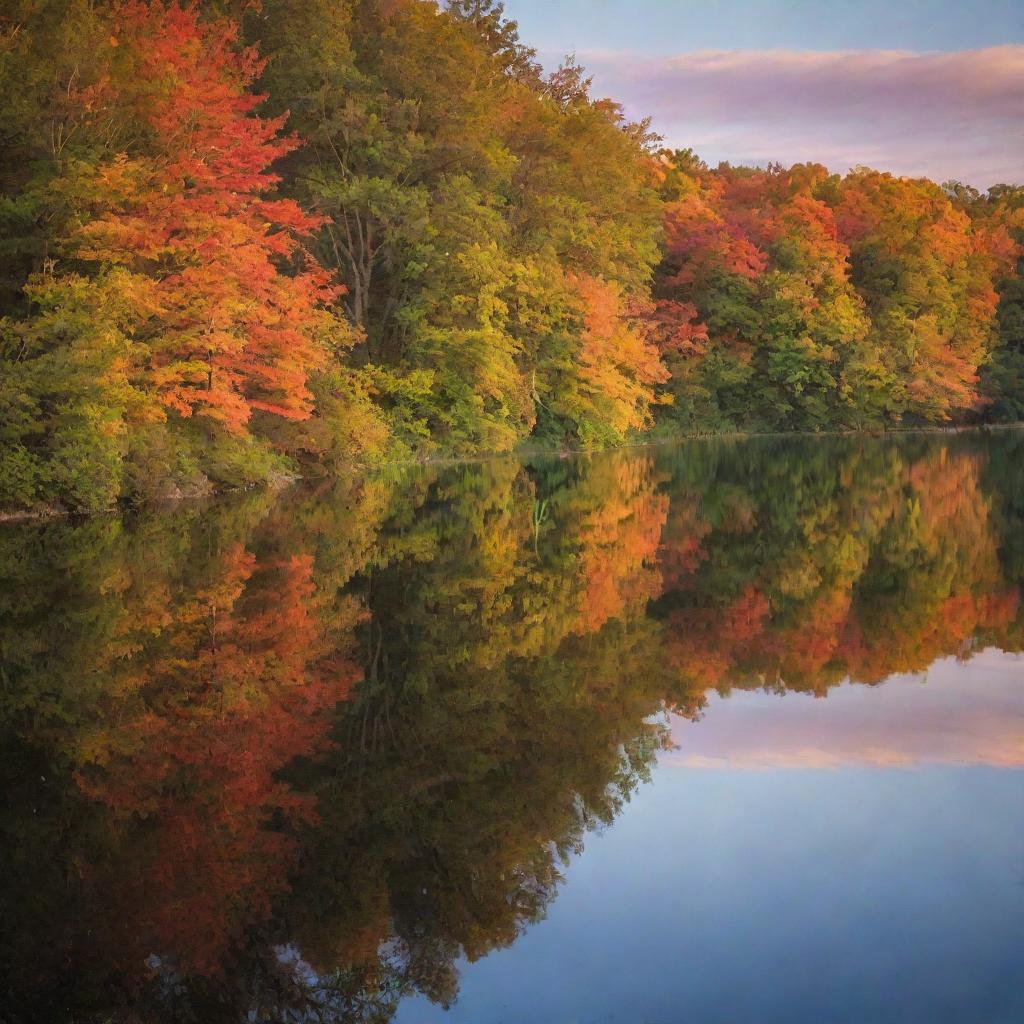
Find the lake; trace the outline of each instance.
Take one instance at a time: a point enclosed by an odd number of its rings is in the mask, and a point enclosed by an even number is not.
[[[868,437],[719,439],[582,456],[545,456],[404,469],[123,515],[11,524],[0,527],[0,716],[3,782],[0,965],[0,1020],[7,1022],[359,1022],[363,1024],[561,1024],[1018,1022],[1024,1019],[1024,603],[1024,432]]]

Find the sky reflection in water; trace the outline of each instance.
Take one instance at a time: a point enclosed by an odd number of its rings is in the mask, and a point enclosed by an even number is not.
[[[400,1024],[518,1021],[783,1022],[1014,1022],[1024,1017],[1018,950],[1024,911],[1024,781],[1018,769],[1024,759],[1024,662],[990,650],[969,664],[943,660],[927,674],[927,684],[900,677],[875,690],[843,685],[823,701],[753,692],[712,699],[704,721],[673,723],[678,750],[661,757],[651,785],[641,789],[611,828],[589,839],[548,916],[512,947],[464,970],[461,999],[449,1014],[420,999],[402,1006]]]

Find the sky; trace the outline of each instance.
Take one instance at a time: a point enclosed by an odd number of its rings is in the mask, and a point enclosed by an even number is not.
[[[983,189],[997,182],[1024,182],[1024,0],[732,0],[505,0],[506,15],[518,21],[524,41],[535,48],[546,67],[556,66],[563,55],[574,52],[594,77],[593,94],[619,100],[633,119],[649,115],[669,146],[691,147],[710,164],[818,161],[841,173],[858,164],[941,181],[957,179]]]

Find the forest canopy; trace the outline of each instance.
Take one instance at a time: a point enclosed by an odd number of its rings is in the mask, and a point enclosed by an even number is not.
[[[585,70],[571,57],[549,74],[493,0],[169,0],[9,0],[0,20],[0,510],[60,507],[83,511],[394,460],[509,450],[524,446],[610,447],[653,430],[669,435],[727,431],[881,429],[902,425],[1020,420],[1024,415],[1024,186],[998,185],[986,192],[859,168],[840,176],[819,165],[710,168],[691,152],[665,150],[647,122],[632,123],[613,100],[593,96]]]

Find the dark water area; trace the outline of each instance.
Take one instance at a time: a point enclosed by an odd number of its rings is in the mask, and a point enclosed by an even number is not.
[[[0,529],[0,845],[0,1022],[309,1022],[669,1024],[676,1022],[1015,1022],[1024,1020],[1024,609],[1024,433],[728,440],[593,455],[433,467],[112,518],[9,524]]]

